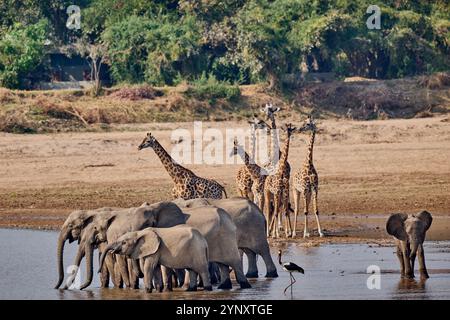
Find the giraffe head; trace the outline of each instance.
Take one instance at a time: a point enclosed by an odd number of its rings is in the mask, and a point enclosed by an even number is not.
[[[230,157],[234,157],[232,156],[242,153],[242,155],[244,150],[243,147],[238,143],[237,139],[234,139],[234,144],[232,149],[230,153]]]
[[[266,129],[266,131],[270,131],[270,127],[269,126],[266,122],[258,118],[256,114],[254,114],[252,120],[248,121],[253,130],[264,129]]]
[[[261,109],[261,112],[265,114],[266,118],[266,120],[274,121],[275,119],[275,113],[276,113],[282,110],[281,109],[280,107],[276,107],[271,103],[267,104],[266,104],[264,108]]]
[[[309,115],[307,120],[304,121],[302,125],[297,131],[297,132],[302,133],[310,131],[312,132],[316,132],[317,128],[317,127],[314,120],[311,115]]]
[[[290,138],[293,133],[298,130],[296,127],[292,126],[292,124],[290,123],[286,124],[282,127],[282,129],[285,133],[286,131],[287,137],[288,138]]]
[[[156,139],[151,133],[147,133],[146,137],[145,138],[139,146],[138,145],[138,150],[141,150],[145,148],[153,148],[155,144],[156,140]]]

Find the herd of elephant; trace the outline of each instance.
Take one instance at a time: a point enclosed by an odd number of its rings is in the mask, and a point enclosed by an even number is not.
[[[139,278],[143,277],[145,291],[150,292],[154,289],[160,291],[167,290],[171,291],[173,286],[185,287],[186,291],[196,291],[198,286],[202,286],[204,290],[212,290],[212,284],[218,283],[218,289],[231,289],[230,271],[234,271],[236,279],[242,289],[251,287],[247,278],[258,278],[257,254],[263,258],[266,268],[266,277],[278,277],[277,270],[270,254],[270,249],[265,233],[265,217],[254,203],[244,198],[212,199],[199,199],[188,200],[179,199],[169,202],[145,203],[140,206],[125,209],[106,207],[94,210],[77,210],[71,213],[64,223],[59,236],[57,248],[57,255],[59,278],[55,288],[60,288],[64,279],[63,257],[65,241],[77,241],[79,245],[74,264],[79,267],[83,258],[86,257],[86,279],[79,289],[87,288],[93,281],[93,257],[94,249],[99,248],[100,282],[102,287],[108,287],[111,279],[115,287],[139,288]],[[418,255],[420,273],[423,278],[429,278],[425,263],[423,244],[426,233],[433,221],[430,212],[423,211],[417,214],[392,214],[386,224],[386,231],[397,239],[397,253],[400,263],[402,277],[413,278],[415,257]],[[244,253],[248,258],[248,270],[244,276],[242,258]],[[76,275],[71,275],[64,288],[68,288]]]
[[[189,291],[195,291],[199,285],[205,290],[212,290],[212,284],[218,284],[218,289],[230,289],[232,285],[229,272],[233,271],[240,288],[251,288],[247,278],[258,277],[257,254],[263,258],[266,268],[266,277],[278,277],[277,270],[270,254],[270,250],[265,231],[265,217],[254,203],[245,198],[207,199],[198,198],[190,200],[177,199],[171,202],[145,203],[140,206],[125,209],[107,207],[94,210],[76,210],[69,215],[61,229],[57,246],[57,258],[59,278],[55,288],[60,288],[64,280],[64,265],[63,261],[64,245],[66,241],[72,242],[77,241],[79,245],[74,264],[76,273],[84,256],[86,260],[86,278],[80,289],[88,287],[93,281],[93,254],[96,247],[99,252],[101,287],[108,287],[110,279],[115,287],[139,288],[139,278],[144,277],[144,287],[147,292],[167,290],[172,290],[173,285],[183,287]],[[244,275],[242,259],[244,253],[248,258],[248,270]],[[69,287],[75,276],[73,273],[66,282],[65,289]]]

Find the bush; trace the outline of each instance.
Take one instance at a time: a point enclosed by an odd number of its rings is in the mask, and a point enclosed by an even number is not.
[[[38,23],[33,25],[25,26],[21,24],[17,24],[2,36],[0,40],[0,86],[11,88],[24,88],[26,85],[26,80],[29,75],[39,67],[43,60],[44,54],[44,44],[47,37],[47,31],[48,25],[46,20],[42,20]]]
[[[133,100],[150,99],[154,99],[155,97],[162,96],[163,92],[159,91],[148,85],[139,85],[141,86],[125,87],[119,88],[118,90],[113,92],[110,96],[115,98]]]
[[[217,99],[225,99],[228,101],[237,101],[239,98],[241,93],[238,85],[233,85],[228,82],[224,81],[219,81],[212,75],[207,76],[204,73],[200,78],[193,82],[192,84],[186,92],[187,95],[202,100],[209,100],[213,102]]]

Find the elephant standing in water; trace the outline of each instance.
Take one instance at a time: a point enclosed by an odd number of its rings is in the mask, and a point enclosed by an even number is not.
[[[419,271],[424,279],[429,277],[426,267],[423,245],[426,234],[432,223],[432,216],[428,211],[423,211],[417,214],[410,214],[410,215],[402,213],[392,214],[389,218],[386,224],[386,229],[388,233],[396,238],[397,248],[397,254],[400,264],[402,277],[410,278],[414,278],[414,265],[416,256],[418,253]]]
[[[69,243],[76,241],[80,242],[80,240],[83,230],[93,221],[94,217],[104,212],[111,212],[118,209],[118,208],[105,207],[94,210],[77,210],[70,213],[70,214],[64,223],[60,231],[57,244],[57,258],[58,280],[57,284],[55,285],[55,289],[60,287],[64,279],[64,267],[63,256],[65,243],[68,239]],[[108,286],[107,280],[103,276],[102,281],[102,286]]]
[[[86,253],[87,281],[81,286],[81,290],[91,284],[93,271],[92,266],[92,252],[94,247],[99,245],[103,241],[110,243],[115,241],[126,232],[137,231],[150,227],[167,228],[182,224],[186,224],[197,229],[205,238],[208,244],[209,252],[209,261],[219,263],[222,282],[219,285],[219,289],[231,289],[231,281],[229,275],[229,266],[235,271],[237,280],[242,288],[251,288],[242,270],[242,265],[236,239],[236,228],[229,214],[222,209],[211,206],[182,210],[172,202],[161,202],[150,205],[144,205],[140,207],[123,210],[112,219],[108,213],[96,217],[87,229],[82,233],[81,242],[75,265],[79,266],[84,252]],[[138,270],[130,269],[124,256],[116,256],[116,266],[121,276],[131,283],[136,283]]]
[[[144,277],[144,287],[147,292],[152,292],[152,282],[154,274],[159,266],[163,265],[170,268],[188,269],[190,277],[188,291],[197,291],[197,275],[200,275],[204,285],[204,290],[211,291],[212,287],[209,279],[208,264],[208,246],[205,239],[198,230],[186,225],[178,225],[170,228],[147,228],[141,231],[130,232],[126,233],[105,248],[100,259],[100,271],[102,267],[107,253],[111,251],[116,254],[124,255],[136,261],[140,259]]]
[[[254,278],[258,277],[257,260],[257,255],[261,255],[266,266],[266,277],[274,278],[278,276],[276,267],[270,254],[270,250],[266,235],[266,221],[264,215],[254,203],[246,198],[236,197],[237,198],[219,199],[203,199],[203,198],[187,200],[179,199],[172,201],[181,207],[194,208],[211,205],[225,210],[232,218],[237,228],[237,242],[239,249],[243,251],[247,256],[248,260],[248,270],[245,277]]]

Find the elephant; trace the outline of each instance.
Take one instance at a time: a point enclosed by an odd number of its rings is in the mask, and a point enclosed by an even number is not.
[[[222,281],[219,285],[218,289],[228,289],[232,287],[229,275],[229,266],[235,271],[237,280],[242,288],[251,288],[242,270],[242,265],[236,239],[236,227],[228,213],[222,209],[211,206],[206,206],[198,208],[186,208],[182,211],[177,205],[171,202],[160,202],[150,205],[143,205],[138,207],[122,210],[111,220],[108,214],[96,217],[91,224],[90,228],[83,233],[81,243],[88,244],[91,248],[80,246],[76,257],[82,257],[84,252],[90,253],[94,247],[100,245],[100,238],[109,244],[115,241],[126,232],[137,231],[150,227],[161,228],[167,228],[182,224],[186,224],[199,230],[206,240],[209,248],[209,260],[219,264]],[[130,282],[130,272],[134,281],[138,279],[138,270],[134,268],[129,269],[124,256],[116,256],[116,272],[121,275],[125,282]],[[86,263],[87,269],[87,281],[81,286],[81,290],[88,286],[92,279],[92,255],[88,253]],[[82,259],[77,259],[75,263],[78,267]],[[100,232],[104,232],[104,236],[95,235]]]
[[[57,258],[58,280],[57,284],[55,285],[55,289],[58,289],[61,285],[64,279],[64,265],[63,260],[64,246],[67,239],[71,243],[75,241],[80,240],[80,236],[83,230],[93,219],[96,215],[102,212],[108,212],[118,209],[116,208],[108,207],[104,207],[94,210],[76,210],[70,213],[68,217],[65,221],[60,231],[57,244]]]
[[[239,197],[224,199],[202,199],[202,198],[187,200],[181,199],[177,199],[173,201],[182,208],[184,207],[193,208],[210,205],[215,206],[224,210],[231,216],[237,228],[237,242],[239,249],[243,251],[248,257],[248,269],[246,275],[247,278],[254,278],[258,277],[258,271],[256,261],[257,255],[261,255],[266,266],[266,273],[265,277],[272,278],[278,277],[277,270],[270,254],[270,250],[266,235],[266,222],[265,217],[258,207],[251,201],[246,198]]]
[[[418,253],[419,269],[420,275],[425,279],[429,277],[425,263],[425,259],[423,245],[427,231],[430,227],[433,219],[431,214],[425,210],[417,214],[413,214],[397,213],[390,216],[386,224],[387,233],[395,237],[397,246],[397,254],[400,264],[401,276],[405,278],[414,278],[414,265],[416,256]]]
[[[188,269],[190,274],[190,281],[187,291],[197,291],[197,275],[200,275],[204,285],[204,290],[211,291],[212,287],[209,279],[208,266],[208,248],[207,241],[198,230],[186,225],[178,225],[168,228],[147,228],[140,231],[127,232],[105,248],[100,259],[100,271],[105,259],[107,253],[111,251],[116,254],[124,255],[136,261],[138,258],[142,262],[144,278],[144,287],[147,292],[152,292],[152,281],[155,270],[160,264],[170,268]]]

